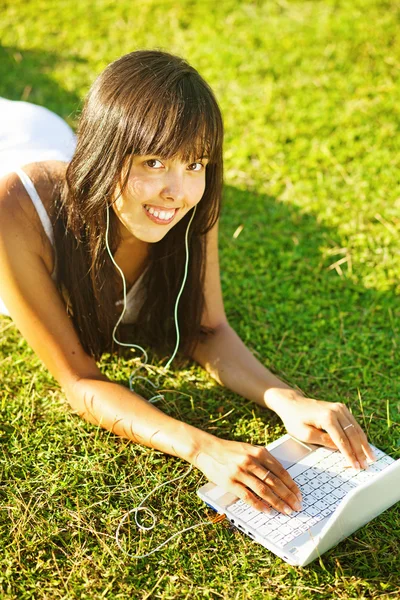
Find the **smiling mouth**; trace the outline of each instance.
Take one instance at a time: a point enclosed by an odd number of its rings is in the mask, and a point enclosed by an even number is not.
[[[168,224],[172,222],[176,214],[179,209],[178,208],[165,210],[157,209],[153,207],[148,205],[144,205],[143,207],[146,214],[153,222],[164,225]]]

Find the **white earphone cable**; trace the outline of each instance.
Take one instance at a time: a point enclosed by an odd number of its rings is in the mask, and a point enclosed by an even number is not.
[[[116,542],[121,551],[131,558],[140,559],[148,557],[159,550],[174,538],[189,530],[205,525],[213,524],[213,521],[204,521],[188,527],[175,533],[154,549],[148,553],[141,555],[133,555],[126,551],[121,544],[119,537],[121,528],[124,523],[130,514],[134,514],[135,522],[138,528],[142,530],[152,530],[155,526],[157,519],[153,512],[147,507],[142,505],[153,493],[162,487],[186,477],[193,468],[191,464],[189,469],[182,475],[167,481],[157,486],[142,500],[138,506],[128,511],[123,517],[118,525],[115,536]],[[158,381],[156,385],[143,376],[136,376],[136,372],[144,366],[149,367],[147,364],[148,356],[146,352],[140,345],[129,343],[125,343],[118,340],[115,335],[118,327],[122,321],[127,308],[126,282],[123,271],[116,262],[111,251],[108,240],[110,223],[109,214],[109,204],[107,207],[107,215],[106,234],[105,238],[107,251],[114,265],[117,269],[121,276],[123,285],[123,309],[112,332],[112,337],[115,343],[121,346],[135,348],[141,350],[143,354],[143,360],[141,365],[133,371],[129,379],[129,386],[131,391],[134,391],[133,384],[135,380],[144,380],[155,388],[158,387]],[[178,306],[187,279],[189,260],[189,252],[188,237],[189,229],[194,217],[196,210],[195,206],[187,227],[185,235],[185,248],[186,256],[183,281],[175,303],[174,316],[176,335],[176,343],[174,351],[169,360],[163,369],[163,375],[167,372],[178,351],[180,340],[180,336],[178,320]],[[149,526],[145,526],[138,522],[137,516],[142,510],[151,516],[153,523]],[[164,398],[163,394],[157,394],[147,401],[154,402],[160,398]]]

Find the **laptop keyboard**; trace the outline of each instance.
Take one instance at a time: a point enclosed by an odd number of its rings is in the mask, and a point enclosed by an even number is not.
[[[303,497],[301,512],[295,512],[290,516],[284,515],[273,509],[268,513],[261,512],[251,507],[240,499],[228,507],[229,516],[236,517],[250,528],[256,531],[258,535],[274,542],[277,546],[282,547],[334,512],[344,497],[354,488],[368,481],[388,466],[394,462],[393,458],[374,448],[375,455],[377,460],[365,470],[357,470],[346,466],[345,459],[341,453],[321,447],[288,469],[288,472],[299,487]]]

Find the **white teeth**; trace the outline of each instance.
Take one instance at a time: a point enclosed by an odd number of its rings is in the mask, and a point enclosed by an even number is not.
[[[144,206],[146,210],[146,211],[153,215],[157,218],[167,221],[171,219],[174,215],[175,214],[175,210],[169,211],[170,212],[162,211],[158,211],[153,208],[154,207],[149,207],[146,205]]]

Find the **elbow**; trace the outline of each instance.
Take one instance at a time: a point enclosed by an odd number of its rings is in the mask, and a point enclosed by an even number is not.
[[[224,339],[232,329],[227,320],[226,320],[213,324],[202,325],[201,332],[198,339],[188,355],[190,359],[194,360],[208,370],[210,365],[209,364],[210,357],[215,354],[215,352],[220,345],[224,343]]]
[[[68,378],[60,383],[68,403],[74,412],[81,414],[82,412],[83,404],[87,404],[90,388],[90,384],[96,381],[110,381],[107,377],[98,371],[96,374],[74,376]]]

